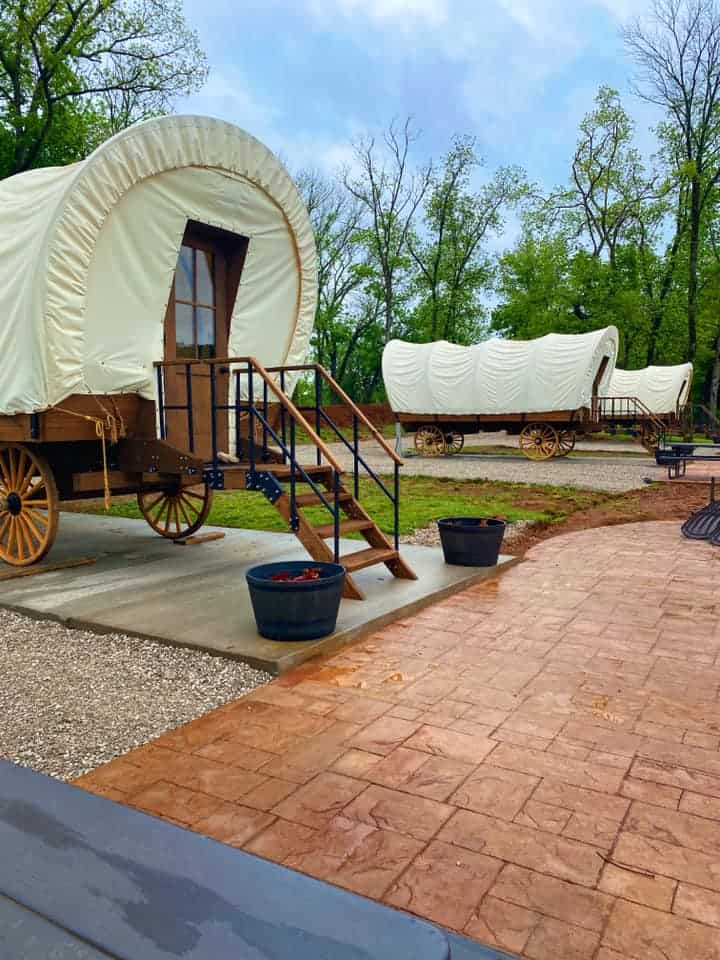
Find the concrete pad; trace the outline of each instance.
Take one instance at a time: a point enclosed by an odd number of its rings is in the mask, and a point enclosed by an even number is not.
[[[370,567],[353,575],[368,599],[363,601],[343,600],[335,633],[321,640],[285,643],[266,640],[258,636],[245,580],[245,570],[258,563],[309,559],[294,535],[223,528],[225,538],[183,548],[154,534],[143,520],[63,513],[57,543],[47,561],[50,566],[75,557],[96,557],[95,565],[52,570],[30,577],[0,582],[0,605],[34,616],[53,619],[97,631],[125,633],[205,650],[242,660],[276,675],[317,654],[334,650],[360,636],[511,566],[516,558],[503,557],[495,568],[470,568],[445,565],[440,548],[405,545],[403,555],[419,577],[417,581],[396,580],[384,566]],[[344,540],[340,551],[345,553],[366,547],[365,541]]]

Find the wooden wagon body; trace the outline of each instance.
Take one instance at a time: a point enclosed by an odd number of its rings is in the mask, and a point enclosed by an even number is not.
[[[582,335],[550,335],[530,342],[492,340],[467,348],[441,342],[421,345],[392,341],[383,354],[383,371],[386,389],[398,428],[414,433],[416,450],[429,456],[461,451],[465,436],[483,431],[504,431],[519,436],[520,448],[528,458],[541,460],[571,452],[577,435],[603,429],[597,400],[608,387],[617,352],[617,331],[612,327]]]

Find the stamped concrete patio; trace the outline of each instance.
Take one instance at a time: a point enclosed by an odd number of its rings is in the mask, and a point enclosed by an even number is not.
[[[84,777],[78,785],[286,865],[535,960],[720,959],[720,600],[717,596],[720,550],[682,540],[676,523],[651,523],[591,530],[547,541],[500,579],[472,587],[324,661],[305,664],[269,685]]]

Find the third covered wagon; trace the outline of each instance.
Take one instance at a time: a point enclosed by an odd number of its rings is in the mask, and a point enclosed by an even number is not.
[[[568,454],[574,447],[576,435],[602,429],[599,400],[608,393],[618,350],[618,331],[613,325],[584,334],[551,334],[529,341],[492,339],[467,347],[440,341],[421,345],[393,339],[385,348],[382,363],[385,386],[398,429],[414,432],[416,450],[429,456],[462,450],[465,435],[491,430],[503,430],[519,436],[520,449],[531,459],[543,460]]]

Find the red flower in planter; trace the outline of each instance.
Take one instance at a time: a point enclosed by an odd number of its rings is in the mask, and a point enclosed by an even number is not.
[[[317,568],[305,568],[302,573],[293,577],[289,571],[282,571],[272,575],[270,579],[275,582],[301,582],[317,580],[321,578],[321,571]]]

